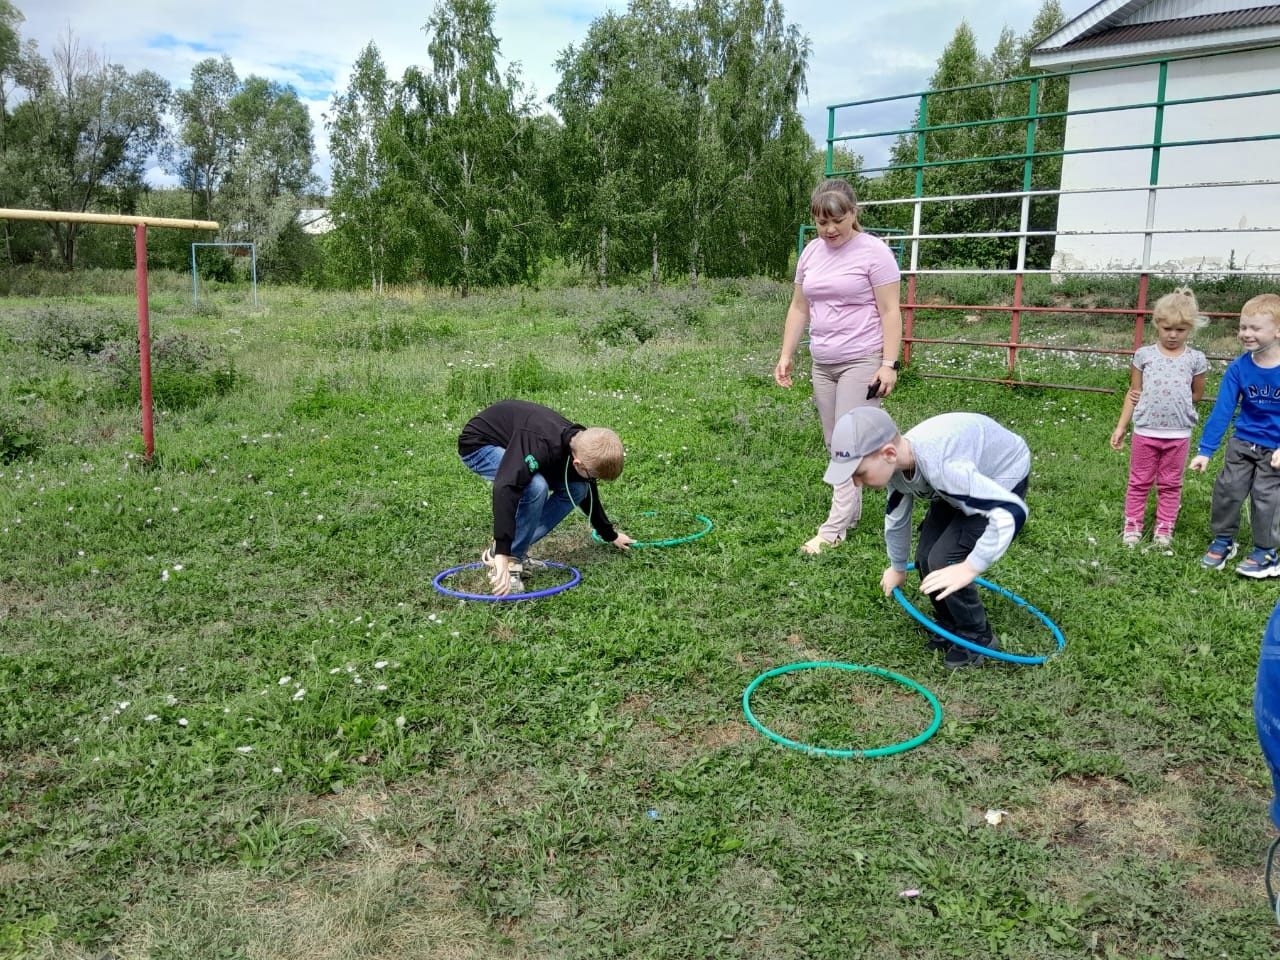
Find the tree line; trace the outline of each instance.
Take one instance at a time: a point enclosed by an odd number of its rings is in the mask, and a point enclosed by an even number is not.
[[[574,263],[601,285],[641,276],[652,284],[679,276],[695,286],[701,276],[784,275],[822,158],[805,130],[797,106],[805,91],[810,43],[786,18],[779,0],[632,0],[624,13],[605,13],[558,59],[559,82],[549,99],[557,115],[538,112],[515,66],[500,70],[493,0],[441,0],[425,25],[427,61],[392,78],[373,42],[359,53],[348,88],[334,97],[324,123],[333,166],[327,198],[314,177],[314,135],[307,109],[292,88],[257,76],[240,77],[229,58],[209,58],[194,66],[188,87],[174,90],[158,75],[103,62],[68,34],[47,59],[20,37],[21,14],[9,0],[0,0],[0,206],[208,218],[222,223],[221,240],[256,242],[262,272],[277,279],[380,290],[387,284],[426,282],[458,289],[532,281],[552,257]],[[7,263],[103,264],[126,258],[126,231],[0,221]],[[151,242],[157,266],[185,267],[190,237],[163,230]],[[316,238],[302,232],[298,208],[324,205],[335,230]],[[1006,33],[992,58],[973,57],[981,71],[1029,48]],[[966,81],[953,63],[964,24],[941,61],[934,82]],[[158,162],[181,186],[159,191],[146,186],[146,165]],[[902,189],[892,173],[859,183],[869,197]],[[1032,33],[1062,16],[1056,0],[1047,0]],[[972,148],[957,137],[949,150]]]

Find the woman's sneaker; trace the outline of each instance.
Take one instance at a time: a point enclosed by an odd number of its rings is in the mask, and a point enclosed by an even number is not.
[[[1235,556],[1238,550],[1238,545],[1228,537],[1217,537],[1210,544],[1201,560],[1202,567],[1209,569],[1222,569],[1228,561]]]
[[[1236,569],[1240,575],[1256,579],[1261,579],[1269,577],[1280,576],[1280,555],[1275,548],[1267,549],[1255,547],[1250,554]]]

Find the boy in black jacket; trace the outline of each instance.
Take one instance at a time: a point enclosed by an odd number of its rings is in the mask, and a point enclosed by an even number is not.
[[[493,545],[482,553],[496,595],[525,592],[522,577],[529,548],[552,531],[576,505],[588,513],[591,525],[602,540],[624,550],[635,541],[613,528],[605,513],[598,494],[597,480],[615,480],[623,470],[623,447],[613,430],[577,425],[547,407],[521,400],[503,400],[476,414],[464,427],[458,441],[458,452],[465,466],[493,483]]]

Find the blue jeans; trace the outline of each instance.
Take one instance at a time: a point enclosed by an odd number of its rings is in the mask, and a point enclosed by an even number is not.
[[[547,536],[589,493],[589,484],[585,482],[570,482],[568,491],[551,489],[545,477],[537,472],[525,489],[519,503],[516,515],[516,530],[511,549],[511,556],[523,562],[531,546]],[[487,480],[493,482],[506,449],[489,444],[461,457],[465,466]]]

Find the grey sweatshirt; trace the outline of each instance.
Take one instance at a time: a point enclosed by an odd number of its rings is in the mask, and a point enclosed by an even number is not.
[[[915,468],[909,480],[899,469],[890,477],[884,534],[889,559],[894,570],[905,571],[911,550],[911,523],[914,498],[940,497],[968,516],[981,515],[988,517],[987,528],[966,560],[980,574],[1003,554],[1027,517],[1027,505],[1010,491],[1030,474],[1031,456],[1025,440],[982,414],[957,412],[932,417],[905,433],[915,459]]]

